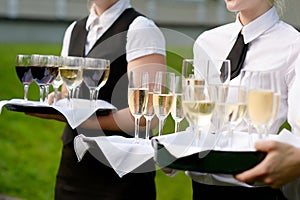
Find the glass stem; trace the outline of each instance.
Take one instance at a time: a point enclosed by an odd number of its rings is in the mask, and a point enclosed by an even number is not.
[[[28,93],[29,85],[28,84],[24,84],[24,100],[27,101],[28,101]]]
[[[175,133],[177,133],[179,131],[180,127],[180,121],[175,121]]]
[[[161,136],[163,131],[164,119],[159,119],[159,132],[158,136]]]
[[[48,103],[48,99],[49,89],[49,85],[45,85],[45,103]]]
[[[151,118],[147,117],[146,118],[146,134],[145,139],[149,140],[150,138],[150,134],[151,126],[150,128],[151,122]]]
[[[96,107],[96,99],[94,97],[95,93],[95,89],[93,88],[91,88],[90,91],[90,103],[91,107]]]
[[[135,134],[134,138],[137,140],[139,137],[139,128],[140,120],[140,116],[135,116]]]
[[[43,100],[44,92],[44,87],[42,84],[40,87],[40,103],[43,103],[44,99]]]

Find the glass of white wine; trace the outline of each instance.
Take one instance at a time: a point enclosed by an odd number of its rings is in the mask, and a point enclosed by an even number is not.
[[[140,119],[144,113],[147,106],[148,98],[148,90],[149,92],[148,84],[149,78],[148,73],[143,72],[136,70],[138,71],[130,71],[129,74],[128,96],[128,102],[130,111],[133,116],[134,116],[135,120],[135,132],[134,136],[135,140],[135,143],[138,143],[139,139],[139,131]]]
[[[75,88],[79,85],[80,85],[83,80],[82,71],[82,67],[84,63],[84,58],[82,57],[66,56],[68,57],[62,57],[61,60],[61,67],[59,68],[59,72],[63,81],[63,82],[66,87],[68,91],[68,97],[70,108],[73,108],[72,97],[72,93],[74,89]]]
[[[231,85],[227,86],[221,85],[216,86],[220,88],[216,89],[219,90],[223,87],[226,87],[227,93],[227,95],[220,98],[217,98],[215,109],[217,116],[223,127],[227,127],[228,131],[228,139],[229,147],[232,147],[232,140],[234,129],[242,122],[247,109],[247,91],[242,86],[238,85]]]
[[[89,58],[85,58],[84,65],[82,69],[83,71],[83,80],[86,85],[89,89],[90,95],[90,103],[91,107],[95,107],[96,106],[96,102],[95,93],[97,89],[99,89],[105,85],[108,79],[110,71],[110,61],[105,59]]]
[[[168,115],[170,114],[172,106],[174,100],[175,88],[175,74],[171,72],[160,71],[155,73],[155,82],[153,92],[153,105],[155,113],[159,120],[159,131],[158,135],[161,136],[163,131],[164,122]]]
[[[182,83],[183,77],[181,76],[175,76],[175,93],[172,107],[171,114],[171,115],[175,122],[175,133],[179,131],[180,129],[180,122],[183,120],[184,116],[183,110],[182,107]]]
[[[275,92],[275,83],[279,80],[275,80],[275,74],[268,71],[251,71],[252,75],[251,76],[251,81],[249,82],[247,95],[248,107],[248,114],[251,120],[252,125],[255,127],[259,135],[260,140],[265,136],[267,136],[268,127],[271,121],[274,117],[275,110],[278,110],[280,95]]]
[[[184,115],[193,131],[195,134],[196,144],[200,144],[201,133],[208,129],[211,124],[211,119],[214,111],[215,105],[215,97],[216,99],[215,87],[207,85],[185,85],[183,89],[182,102],[183,109]]]

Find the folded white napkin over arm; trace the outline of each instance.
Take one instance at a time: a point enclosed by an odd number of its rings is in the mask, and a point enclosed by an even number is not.
[[[101,100],[97,100],[95,106],[90,106],[90,100],[84,99],[73,99],[71,100],[73,105],[74,106],[70,107],[70,102],[66,99],[62,99],[57,102],[56,105],[49,105],[45,103],[41,103],[36,101],[26,101],[22,99],[13,99],[9,100],[4,100],[0,102],[0,114],[2,110],[2,107],[6,105],[7,104],[17,105],[26,107],[27,106],[30,113],[30,107],[40,108],[42,114],[42,110],[50,109],[54,109],[61,113],[66,119],[70,126],[74,129],[79,126],[79,125],[90,117],[98,110],[116,110],[116,107],[115,107],[111,104],[105,101]]]
[[[74,147],[79,161],[83,158],[86,152],[89,151],[97,158],[97,154],[103,153],[105,157],[117,174],[121,177],[128,173],[132,172],[135,169],[140,166],[148,160],[153,158],[154,151],[151,145],[149,140],[140,140],[143,142],[135,143],[133,138],[127,138],[120,136],[107,136],[91,137],[87,137],[82,134],[79,135],[74,138]],[[102,152],[96,152],[100,150]]]

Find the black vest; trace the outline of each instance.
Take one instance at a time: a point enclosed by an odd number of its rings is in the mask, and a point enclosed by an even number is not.
[[[130,25],[135,18],[142,15],[132,8],[130,8],[125,10],[106,32],[98,40],[87,55],[88,57],[108,59],[111,63],[109,77],[106,84],[100,89],[98,98],[111,103],[119,109],[122,109],[128,107],[127,95],[128,85],[127,68],[126,51],[127,31]],[[69,56],[78,56],[85,57],[85,44],[88,33],[86,29],[86,25],[87,17],[86,18],[79,20],[75,25],[71,35],[69,50]],[[72,142],[78,131],[80,134],[82,129],[72,130],[68,124],[64,131],[62,138],[64,144]],[[89,98],[89,91],[83,82],[80,92],[80,98]],[[97,131],[83,130],[89,136],[104,135]],[[105,135],[119,135],[128,136],[126,133],[105,131]]]

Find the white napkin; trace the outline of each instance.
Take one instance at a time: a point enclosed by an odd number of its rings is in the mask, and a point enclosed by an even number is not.
[[[74,140],[74,148],[77,155],[79,161],[81,160],[87,151],[94,149],[100,149],[110,164],[117,174],[121,177],[128,173],[129,173],[153,157],[154,151],[149,141],[141,139],[139,143],[135,143],[133,138],[127,138],[120,136],[110,136],[88,137],[81,134],[76,136]],[[93,156],[97,158],[97,154]],[[95,151],[92,152],[95,154]]]
[[[36,101],[26,101],[22,99],[13,99],[11,100],[4,100],[0,102],[0,114],[2,110],[3,109],[1,108],[7,104],[9,104],[32,107],[38,107],[42,109],[52,108],[55,109],[61,113],[67,120],[70,126],[74,129],[87,119],[99,109],[103,109],[116,110],[116,107],[105,101],[101,100],[97,100],[96,105],[91,107],[90,104],[90,100],[82,99],[72,99],[73,105],[72,109],[69,105],[71,105],[67,99],[62,99],[57,102],[56,105],[49,105],[45,103],[41,103]]]

